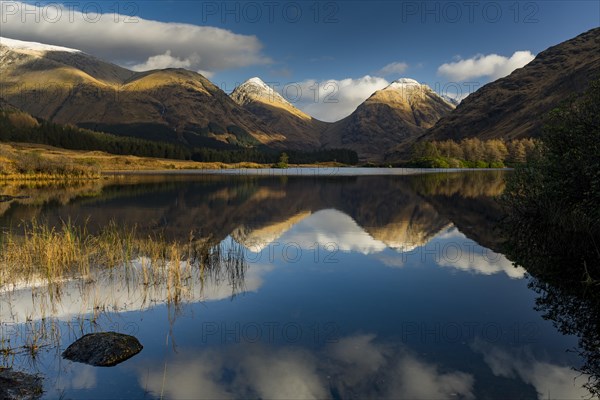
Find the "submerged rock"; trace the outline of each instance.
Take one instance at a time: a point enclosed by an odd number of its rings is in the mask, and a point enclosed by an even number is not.
[[[132,357],[140,352],[143,347],[140,343],[137,338],[129,335],[112,332],[105,332],[103,333],[94,333],[85,335],[73,343],[62,353],[62,357],[69,360],[89,364],[95,366],[114,366]]]
[[[0,400],[34,400],[40,398],[43,393],[42,378],[38,376],[15,371],[9,368],[7,369],[0,367]]]

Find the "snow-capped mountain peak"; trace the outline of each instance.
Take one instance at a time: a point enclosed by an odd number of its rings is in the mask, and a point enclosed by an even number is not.
[[[409,78],[401,78],[394,81],[387,86],[384,90],[403,90],[419,88],[420,88],[427,85],[422,85],[417,81],[413,79]]]
[[[61,52],[80,53],[80,50],[59,46],[52,45],[34,42],[23,41],[4,37],[0,37],[0,45],[8,47],[14,50],[27,50],[44,52],[55,51]]]
[[[413,79],[409,78],[401,78],[396,80],[391,84],[400,85],[419,85],[421,84],[417,81]]]
[[[294,107],[290,103],[275,90],[273,86],[270,86],[258,77],[253,77],[243,83],[232,92],[231,97],[239,103],[242,104],[247,100],[258,100],[269,103],[282,103],[287,106]]]
[[[452,106],[454,108],[460,102],[457,100],[449,96],[439,94],[426,84],[422,84],[415,80],[410,78],[401,78],[394,81],[380,91],[376,92],[381,96],[395,96],[399,95],[406,99],[423,98],[437,98]]]
[[[248,84],[255,85],[259,87],[263,88],[266,90],[272,90],[272,88],[267,85],[263,80],[258,77],[252,77],[242,84],[243,85]]]

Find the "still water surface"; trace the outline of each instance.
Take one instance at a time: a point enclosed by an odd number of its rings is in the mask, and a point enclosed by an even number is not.
[[[582,363],[576,353],[565,351],[577,347],[576,337],[562,335],[535,310],[536,293],[528,287],[529,278],[524,268],[514,266],[502,253],[503,241],[497,226],[502,213],[495,199],[504,189],[504,172],[454,173],[405,176],[273,176],[216,175],[120,177],[74,187],[27,188],[3,186],[0,193],[29,196],[0,204],[0,225],[6,230],[34,217],[52,226],[68,219],[95,232],[112,221],[135,228],[140,236],[159,233],[167,240],[206,241],[236,261],[213,272],[191,271],[175,299],[165,281],[147,285],[136,275],[139,259],[126,268],[92,272],[91,276],[67,279],[59,285],[48,286],[42,281],[5,282],[0,289],[1,336],[15,346],[36,340],[41,346],[35,357],[21,353],[2,358],[3,365],[43,375],[46,398],[404,398],[415,399],[472,398],[573,399],[590,396],[582,386],[588,378],[573,369]],[[132,334],[144,345],[143,352],[115,367],[99,368],[62,360],[59,353],[84,333],[110,330]]]

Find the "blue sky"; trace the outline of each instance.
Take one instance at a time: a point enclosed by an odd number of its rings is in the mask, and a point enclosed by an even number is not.
[[[252,4],[265,4],[260,2],[240,3],[174,1],[168,3],[140,2],[141,15],[159,19],[163,16],[197,25],[206,24],[231,30],[237,33],[256,35],[264,45],[265,54],[273,58],[276,65],[263,69],[257,74],[278,79],[269,71],[286,68],[292,72],[292,78],[298,80],[309,78],[322,79],[356,77],[375,73],[385,65],[398,60],[409,64],[408,74],[418,80],[436,80],[436,70],[441,63],[452,61],[456,55],[467,58],[477,54],[491,54],[510,55],[519,50],[529,50],[535,53],[600,25],[600,1],[487,2],[446,2],[356,1],[334,2],[272,2],[282,6],[275,8],[273,23],[269,22],[267,6],[260,7],[263,13],[258,23],[248,20],[256,9]],[[303,14],[296,23],[286,21],[283,11],[284,6],[293,17],[295,8],[292,4],[299,4]],[[223,72],[217,76],[226,79],[245,78],[239,71]],[[236,8],[240,10],[227,15],[227,7]],[[496,10],[500,10],[502,14],[494,23]],[[463,14],[459,19],[454,16],[457,9]],[[320,13],[315,23],[315,8],[319,9]],[[250,69],[250,75],[257,69]]]
[[[527,63],[540,51],[600,25],[600,1],[594,1],[340,1],[132,1],[66,2],[58,13],[57,2],[20,2],[1,0],[2,19],[1,35],[15,39],[36,41],[76,48],[97,56],[138,70],[165,67],[183,67],[201,72],[228,92],[249,77],[258,76],[275,87],[299,107],[322,119],[333,120],[348,114],[373,91],[400,77],[410,77],[428,84],[437,91],[451,94],[460,91],[462,95]],[[117,11],[120,16],[108,15]]]

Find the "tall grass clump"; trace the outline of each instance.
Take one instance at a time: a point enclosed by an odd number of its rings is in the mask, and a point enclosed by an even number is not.
[[[0,236],[0,288],[12,285],[26,284],[34,280],[41,280],[48,284],[55,284],[68,279],[88,277],[97,271],[119,269],[131,269],[133,273],[123,275],[127,279],[142,279],[145,286],[167,285],[170,300],[177,301],[194,275],[201,281],[206,277],[220,279],[224,274],[234,288],[243,280],[246,264],[241,246],[231,245],[232,249],[224,250],[222,244],[213,245],[209,239],[196,240],[192,234],[187,240],[168,240],[160,233],[142,235],[134,227],[120,226],[113,220],[96,232],[91,234],[86,224],[78,225],[65,220],[55,226],[35,220],[22,223],[19,227],[3,232]]]

